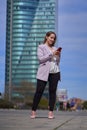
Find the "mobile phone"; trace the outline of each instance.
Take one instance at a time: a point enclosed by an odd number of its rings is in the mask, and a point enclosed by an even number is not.
[[[57,50],[57,51],[61,52],[62,48],[63,47],[59,47]]]

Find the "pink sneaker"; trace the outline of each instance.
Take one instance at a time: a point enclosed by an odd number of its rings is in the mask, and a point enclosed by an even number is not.
[[[54,117],[54,116],[52,111],[51,110],[48,114],[48,118],[51,119],[55,118]]]
[[[30,118],[33,119],[36,117],[36,112],[34,111],[32,111]]]

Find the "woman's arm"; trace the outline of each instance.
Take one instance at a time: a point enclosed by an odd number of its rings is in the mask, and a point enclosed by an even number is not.
[[[44,53],[44,48],[42,46],[38,46],[37,55],[40,63],[43,63],[48,61],[51,60],[51,59],[53,55],[53,53],[49,51],[49,53],[45,54]]]

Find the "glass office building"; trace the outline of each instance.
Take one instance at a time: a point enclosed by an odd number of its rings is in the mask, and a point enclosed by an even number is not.
[[[36,74],[38,66],[37,54],[37,46],[43,42],[43,40],[44,36],[47,31],[56,31],[57,34],[57,26],[58,22],[57,13],[56,14],[58,7],[58,0],[7,0],[7,9],[6,36],[6,59],[5,78],[5,93],[11,95],[13,91],[12,92],[12,87],[14,86],[18,87],[19,86],[21,82],[25,81],[34,83],[35,85],[36,81]]]

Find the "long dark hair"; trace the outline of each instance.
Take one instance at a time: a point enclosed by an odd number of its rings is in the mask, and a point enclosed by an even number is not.
[[[53,35],[54,33],[55,37],[53,44],[53,47],[55,43],[57,38],[56,36],[56,33],[51,31],[50,31],[48,32],[47,32],[44,38],[43,44],[44,43],[45,43],[47,39],[46,37],[49,37],[52,33]]]

